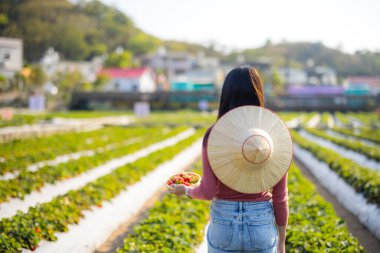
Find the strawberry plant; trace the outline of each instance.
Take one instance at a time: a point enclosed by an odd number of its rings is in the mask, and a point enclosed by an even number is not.
[[[16,140],[3,144],[0,148],[0,155],[3,159],[0,163],[0,175],[1,175],[7,172],[19,171],[34,163],[53,159],[58,156],[86,150],[92,150],[100,147],[104,147],[110,144],[118,145],[120,146],[125,140],[144,133],[141,128],[128,128],[128,129],[120,127],[106,127],[104,128],[87,132],[58,134],[46,137],[42,137],[24,140]]]
[[[48,165],[43,167],[36,171],[22,171],[15,179],[4,181],[0,181],[0,203],[9,199],[10,197],[23,199],[25,195],[30,193],[33,191],[41,189],[46,183],[53,184],[57,181],[73,177],[102,164],[112,159],[126,155],[135,151],[145,146],[153,143],[164,138],[174,136],[185,129],[181,127],[170,131],[165,134],[161,133],[162,128],[154,128],[138,131],[142,141],[130,145],[126,145],[104,152],[99,152],[95,155],[90,157],[86,156],[76,160],[72,160],[68,162],[59,164],[55,166]],[[139,135],[135,135],[134,138]]]
[[[292,253],[307,252],[345,252],[349,253],[360,252],[364,252],[363,248],[359,245],[358,240],[351,235],[348,231],[345,222],[339,217],[335,213],[333,206],[322,198],[316,191],[315,186],[303,176],[298,168],[293,164],[289,170],[288,179],[289,209],[289,218],[287,230],[286,245],[286,252]]]
[[[333,137],[327,134],[322,131],[316,129],[312,129],[308,128],[307,131],[314,135],[318,136],[334,143],[345,148],[358,152],[364,155],[370,159],[376,160],[376,161],[380,162],[380,148],[377,148],[373,146],[369,146],[364,144],[359,141],[344,139]]]
[[[148,217],[142,220],[133,230],[134,232],[124,239],[124,246],[116,251],[119,253],[128,252],[188,252],[193,252],[193,249],[203,241],[204,228],[208,221],[209,215],[209,202],[197,200],[190,200],[187,198],[179,198],[173,195],[166,195],[163,199],[156,204],[148,213]],[[193,164],[191,170],[201,171],[201,162]]]
[[[355,131],[351,129],[339,128],[334,128],[333,130],[340,133],[345,135],[352,136],[366,140],[374,142],[380,144],[380,129],[379,129],[359,128],[358,131]]]
[[[32,249],[38,246],[39,241],[43,239],[51,241],[57,240],[53,233],[68,231],[68,224],[77,224],[83,217],[83,211],[88,210],[100,204],[104,201],[108,201],[114,198],[129,185],[137,182],[146,174],[154,169],[160,164],[175,157],[181,150],[187,147],[200,137],[206,129],[202,129],[186,139],[181,141],[174,145],[152,153],[151,154],[132,163],[120,167],[77,190],[73,190],[63,195],[56,197],[52,201],[38,205],[29,209],[27,213],[19,212],[11,218],[5,218],[0,221],[0,231],[2,240],[8,240],[10,237],[12,244],[6,245],[10,252],[21,252],[22,249]],[[0,245],[0,252],[4,251],[3,245]]]
[[[286,252],[296,253],[301,252],[364,252],[363,248],[359,244],[357,240],[348,231],[344,221],[336,215],[331,204],[318,195],[312,183],[302,176],[298,168],[293,163],[288,175],[289,207],[290,211],[289,222],[287,229],[286,248]],[[148,213],[147,217],[139,222],[139,224],[133,228],[133,232],[126,237],[122,247],[118,248],[117,253],[132,252],[146,253],[155,252],[195,252],[195,248],[203,241],[204,228],[208,222],[209,206],[209,201],[190,200],[184,197],[180,198],[173,195],[166,195],[162,200],[158,202]],[[195,171],[200,172],[201,163],[197,162],[191,169],[199,168]]]
[[[380,204],[380,175],[379,171],[372,170],[368,168],[361,166],[358,164],[347,158],[343,157],[337,153],[329,149],[320,146],[304,138],[294,131],[291,132],[294,141],[302,148],[307,150],[313,154],[316,158],[328,164],[329,168],[339,175],[347,184],[351,185],[354,190],[359,193],[362,193],[369,203],[373,203]]]

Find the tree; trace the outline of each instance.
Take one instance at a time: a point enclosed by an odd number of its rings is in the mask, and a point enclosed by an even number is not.
[[[0,14],[0,26],[5,25],[8,23],[8,16],[7,18],[6,14]]]
[[[85,83],[82,74],[78,71],[75,71],[71,72],[57,72],[53,78],[53,82],[57,87],[59,92],[58,93],[60,97],[65,101],[63,102],[67,102],[70,100],[71,94],[73,91],[78,90],[82,90]]]
[[[284,82],[281,77],[278,71],[274,71],[273,70],[271,79],[272,81],[272,91],[274,95],[281,95],[284,91]]]
[[[136,54],[141,54],[151,52],[157,49],[161,42],[159,39],[155,38],[140,31],[139,32],[131,37],[128,43],[128,49],[135,53]]]
[[[16,72],[14,76],[10,80],[10,82],[12,90],[16,90],[21,93],[25,93],[25,94],[31,91],[31,89],[28,90],[25,84],[26,84],[26,79],[22,73],[18,72]]]
[[[93,45],[90,49],[89,54],[89,58],[95,57],[96,56],[100,56],[106,54],[108,50],[106,44],[99,43],[95,45]]]
[[[93,84],[93,86],[94,90],[98,91],[102,89],[106,83],[110,80],[109,76],[105,74],[99,74]]]
[[[29,91],[35,91],[41,88],[43,84],[47,81],[47,77],[46,74],[40,65],[32,65],[32,66],[28,68],[27,74],[23,75],[22,77],[24,78],[25,82],[29,89]]]
[[[94,56],[104,54],[109,50],[113,50],[119,45],[126,48],[132,35],[140,33],[131,20],[121,12],[98,1],[81,1],[76,5],[67,0],[32,0],[28,1],[22,0],[2,0],[0,4],[0,36],[20,38],[24,41],[24,53],[25,57],[28,62],[34,62],[38,61],[49,47],[52,47],[59,51],[62,57],[69,60],[87,60]],[[141,46],[136,48],[136,50],[150,51],[151,44],[150,40],[154,41],[157,39],[152,36],[146,35],[141,32],[146,38]]]
[[[127,68],[132,66],[133,64],[132,53],[129,51],[124,51],[121,53],[116,53],[118,52],[111,53],[108,57],[105,62],[105,66],[108,67],[112,67]]]
[[[7,91],[9,89],[9,85],[8,81],[6,77],[2,75],[0,75],[0,91],[3,92]]]

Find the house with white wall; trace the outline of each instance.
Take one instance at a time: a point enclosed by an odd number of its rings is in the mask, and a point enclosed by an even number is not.
[[[107,84],[104,87],[103,91],[109,91],[118,92],[116,91],[125,92],[156,92],[157,88],[155,75],[151,69],[147,67],[143,67],[139,68],[106,68],[100,71],[99,74],[108,76],[109,80]]]
[[[22,70],[23,60],[23,44],[22,40],[13,38],[0,37],[0,74],[8,78],[13,77],[15,73]]]
[[[95,81],[97,72],[101,69],[102,65],[103,65],[104,57],[100,56],[99,57],[95,57],[90,61],[67,61],[61,60],[58,52],[53,49],[55,48],[49,48],[44,54],[40,61],[40,64],[44,70],[48,77],[52,77],[59,72],[63,73],[72,72],[79,72],[86,81],[91,82]]]

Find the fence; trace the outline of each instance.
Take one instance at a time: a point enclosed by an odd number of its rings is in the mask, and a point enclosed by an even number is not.
[[[113,109],[129,109],[133,108],[133,103],[141,101],[148,101],[151,105],[152,109],[162,110],[169,109],[180,109],[187,108],[198,109],[198,101],[205,100],[209,101],[210,109],[217,109],[220,96],[219,91],[201,91],[193,92],[177,91],[174,92],[138,93],[112,92],[76,92],[72,94],[72,98],[69,107],[74,110]],[[380,106],[380,95],[375,96],[367,95],[363,96],[341,95],[299,96],[288,96],[266,97],[266,107],[274,110],[289,111],[367,111],[374,110]]]

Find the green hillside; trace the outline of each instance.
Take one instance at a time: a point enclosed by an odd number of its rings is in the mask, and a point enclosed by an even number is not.
[[[351,54],[344,53],[340,50],[329,48],[320,43],[284,43],[274,44],[269,41],[263,46],[225,55],[221,52],[214,50],[212,46],[206,47],[199,44],[175,41],[164,41],[148,34],[139,29],[130,18],[120,11],[104,4],[98,0],[88,1],[80,1],[76,5],[67,0],[1,0],[0,5],[0,36],[22,38],[24,42],[24,55],[27,63],[39,60],[47,48],[54,47],[64,59],[73,60],[86,60],[106,52],[111,52],[120,46],[129,51],[135,56],[156,50],[158,46],[163,45],[171,51],[184,51],[196,53],[200,50],[204,51],[206,55],[220,57],[223,62],[231,64],[236,64],[237,55],[243,54],[247,62],[256,61],[260,59],[266,59],[272,62],[276,68],[287,66],[302,67],[311,58],[316,65],[324,65],[335,69],[340,77],[351,75],[380,75],[380,52],[374,52],[362,51]]]
[[[66,0],[2,0],[0,6],[0,10],[2,17],[0,20],[0,36],[4,36],[22,38],[24,42],[24,49],[25,57],[28,62],[38,60],[46,49],[51,46],[61,53],[64,58],[74,60],[84,60],[108,51],[111,51],[120,46],[131,51],[135,54],[144,53],[154,50],[162,41],[143,32],[135,26],[131,19],[130,19],[121,12],[98,1],[85,2],[75,5]]]
[[[304,66],[309,59],[313,60],[315,65],[321,65],[328,66],[336,70],[339,76],[356,75],[380,75],[380,52],[358,51],[353,54],[344,53],[338,49],[329,48],[318,42],[316,43],[285,43],[273,44],[268,42],[263,47],[251,49],[247,49],[239,53],[244,55],[246,61],[253,61],[259,59],[266,59],[271,61],[276,67],[283,67],[288,65],[294,67],[299,67]],[[231,61],[237,58],[238,53],[232,53],[225,58],[226,61]]]

